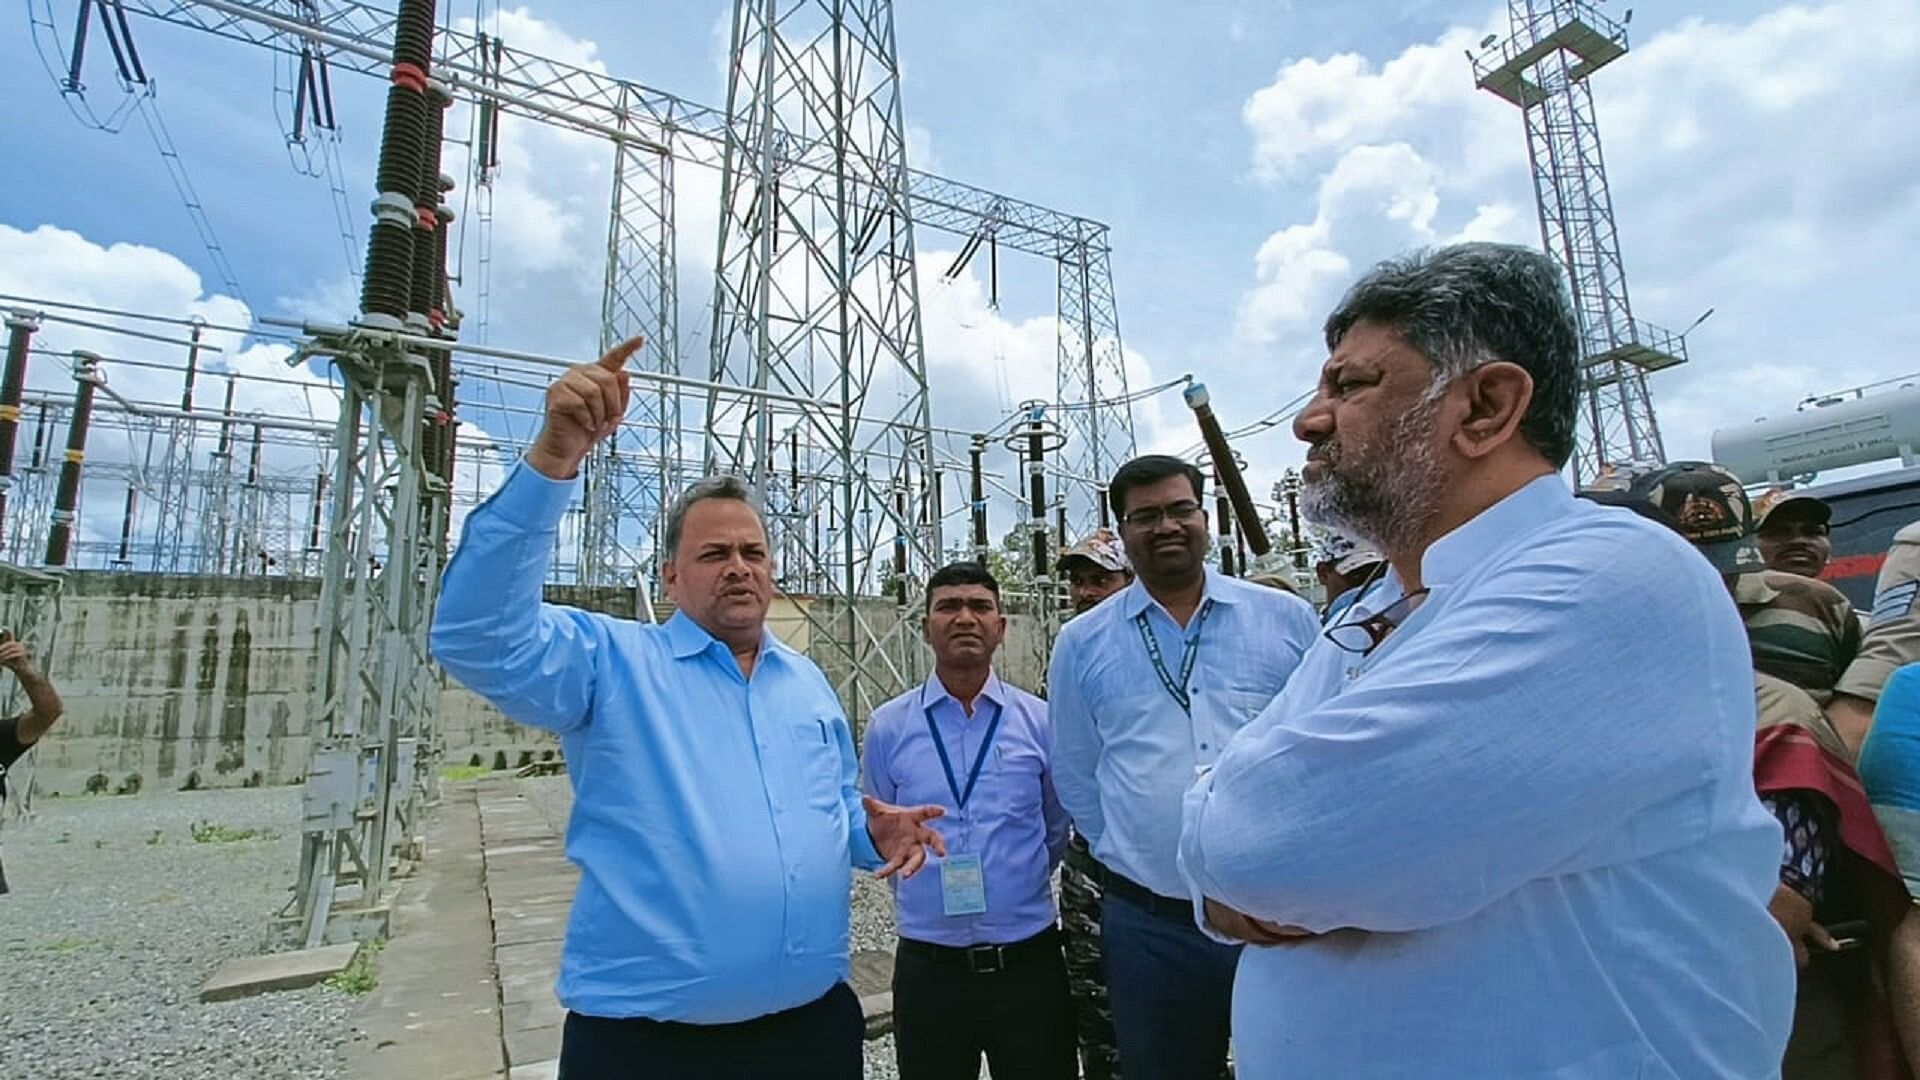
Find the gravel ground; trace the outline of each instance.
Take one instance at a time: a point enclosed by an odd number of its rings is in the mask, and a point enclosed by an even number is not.
[[[854,874],[852,880],[852,911],[851,944],[853,949],[880,949],[891,951],[895,943],[891,887],[865,874]],[[559,832],[563,833],[573,798],[566,778],[561,776],[525,780],[521,782],[526,797]],[[892,1036],[887,1035],[866,1044],[866,1077],[870,1080],[894,1080],[897,1076]]]
[[[0,1076],[43,1078],[334,1078],[354,999],[322,986],[215,1004],[198,1003],[198,986],[222,962],[262,951],[273,915],[289,899],[299,851],[299,788],[40,800],[37,821],[7,826],[3,857],[12,891],[0,905]],[[190,828],[203,820],[233,829],[269,829],[271,838],[195,843]]]

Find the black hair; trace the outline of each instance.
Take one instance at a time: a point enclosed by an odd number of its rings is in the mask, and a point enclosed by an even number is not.
[[[1518,429],[1520,436],[1557,469],[1565,465],[1574,448],[1581,382],[1579,329],[1559,268],[1547,255],[1529,248],[1492,243],[1465,243],[1411,254],[1381,263],[1354,285],[1325,323],[1325,340],[1330,351],[1362,320],[1391,328],[1428,358],[1439,378],[1452,379],[1488,362],[1505,360],[1524,369],[1533,381],[1533,394]]]
[[[941,587],[968,585],[982,585],[994,595],[997,608],[1000,600],[1000,585],[991,572],[979,562],[972,560],[963,560],[946,565],[937,570],[928,578],[925,591],[927,608],[931,611],[935,591]]]
[[[1114,474],[1109,484],[1108,497],[1116,519],[1124,518],[1127,493],[1133,488],[1149,485],[1174,476],[1186,476],[1192,486],[1196,502],[1204,498],[1204,475],[1198,467],[1178,457],[1157,454],[1137,457],[1123,464]]]

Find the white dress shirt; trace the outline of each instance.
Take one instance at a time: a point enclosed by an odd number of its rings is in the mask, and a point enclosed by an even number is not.
[[[1109,868],[1164,896],[1187,895],[1176,865],[1182,796],[1201,768],[1213,764],[1232,735],[1272,702],[1320,629],[1313,607],[1295,595],[1207,571],[1202,604],[1183,630],[1139,581],[1065,625],[1054,647],[1047,690],[1054,731],[1054,776],[1059,798],[1096,857]],[[1142,634],[1142,623],[1154,637],[1163,668],[1177,680],[1188,643],[1196,643],[1188,693],[1191,716],[1162,683]]]
[[[1196,902],[1208,895],[1246,914],[1323,935],[1292,945],[1245,949],[1237,973],[1232,1030],[1241,1078],[1661,1078],[1749,1080],[1777,1076],[1793,1013],[1795,975],[1788,942],[1765,908],[1776,883],[1782,830],[1756,799],[1751,772],[1755,711],[1747,636],[1720,576],[1678,537],[1629,513],[1574,499],[1556,475],[1540,478],[1432,545],[1421,565],[1429,596],[1392,636],[1365,658],[1321,640],[1283,695],[1237,738],[1187,798],[1180,861]],[[1402,594],[1390,578],[1362,597],[1353,614],[1380,612]]]

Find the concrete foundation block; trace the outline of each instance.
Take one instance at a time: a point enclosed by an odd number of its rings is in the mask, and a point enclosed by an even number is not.
[[[354,944],[341,944],[306,950],[298,950],[237,959],[219,968],[200,989],[200,1001],[207,1002],[231,1000],[274,991],[303,988],[325,980],[345,969],[355,956],[358,946]]]

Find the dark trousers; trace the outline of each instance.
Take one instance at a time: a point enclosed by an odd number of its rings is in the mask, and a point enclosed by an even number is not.
[[[1006,950],[1003,963],[990,956],[969,958],[964,951],[903,939],[896,953],[893,983],[894,1031],[900,1080],[978,1080],[983,1053],[994,1080],[1071,1080],[1077,1073],[1071,1006],[1057,932],[1050,929],[1032,940]]]
[[[843,982],[815,1001],[789,1010],[737,1023],[707,1025],[657,1021],[643,1018],[609,1019],[569,1012],[564,1025],[559,1080],[711,1080],[726,1077],[751,1077],[772,1080],[862,1080],[864,1020],[856,994]]]
[[[1215,1080],[1225,1074],[1231,1018],[1232,988],[1240,950],[1208,939],[1195,925],[1191,905],[1165,897],[1150,905],[1120,892],[1110,882],[1102,901],[1102,938],[1108,974],[1108,990],[1121,1064],[1128,1076],[1159,1080]]]

